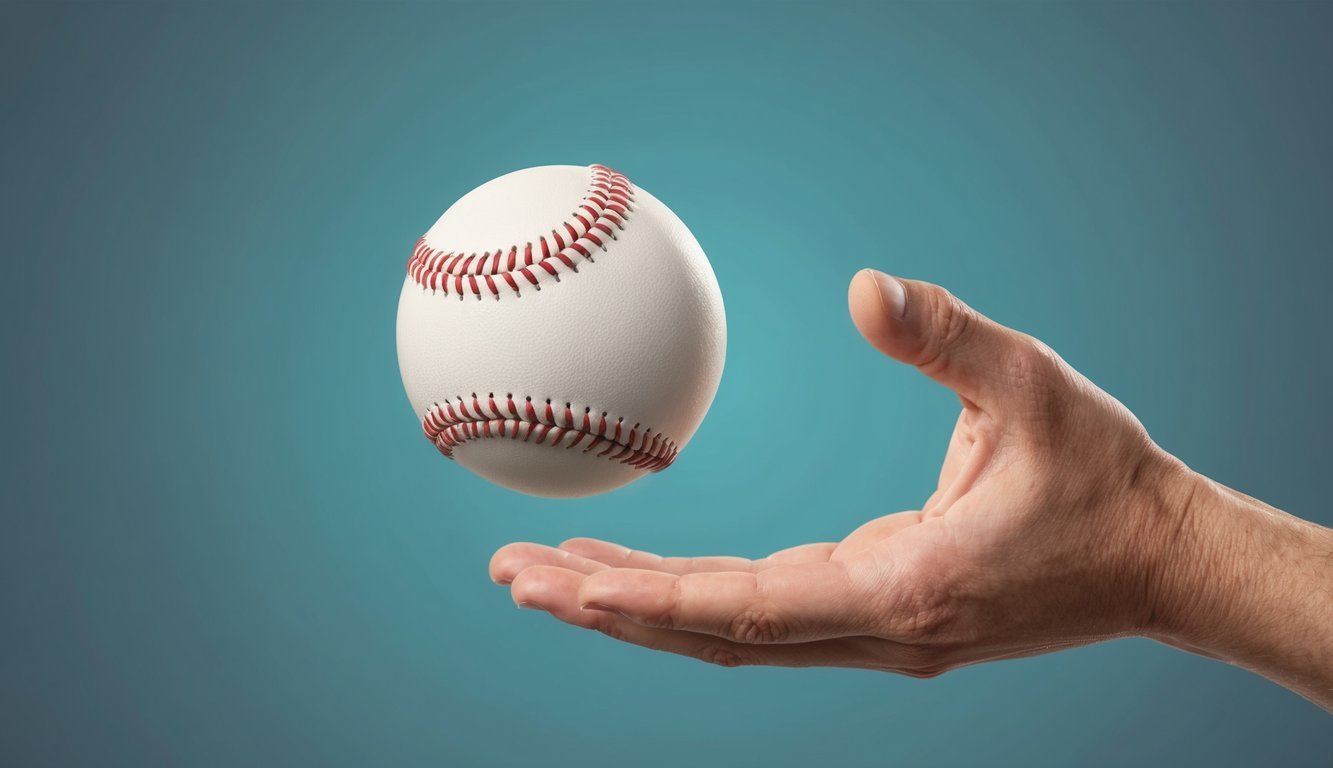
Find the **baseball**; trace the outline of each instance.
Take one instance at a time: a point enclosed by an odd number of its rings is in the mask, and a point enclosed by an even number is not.
[[[397,315],[397,352],[405,391],[427,439],[444,455],[491,482],[520,492],[545,497],[580,497],[608,491],[670,466],[698,428],[715,394],[724,364],[726,333],[722,296],[709,262],[694,236],[669,208],[616,170],[597,166],[543,166],[513,172],[481,185],[454,203],[416,243],[409,259]]]

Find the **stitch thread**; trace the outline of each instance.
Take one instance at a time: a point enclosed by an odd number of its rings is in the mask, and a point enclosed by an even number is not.
[[[661,434],[635,424],[627,429],[622,418],[611,420],[606,412],[597,417],[589,406],[578,418],[568,402],[561,410],[548,399],[541,405],[535,405],[531,397],[523,398],[520,405],[510,393],[505,396],[501,405],[491,392],[484,401],[473,392],[470,406],[464,398],[433,404],[422,419],[423,432],[444,456],[452,460],[454,451],[459,445],[470,440],[507,438],[568,449],[581,447],[584,454],[601,448],[596,455],[647,471],[658,472],[673,464],[678,452],[675,442]]]
[[[589,191],[569,218],[550,231],[521,246],[515,244],[478,254],[440,250],[427,245],[425,234],[417,240],[407,263],[408,276],[423,288],[448,295],[452,292],[461,299],[470,294],[479,300],[487,293],[497,300],[507,291],[521,298],[520,286],[530,285],[540,292],[539,273],[544,272],[559,282],[561,271],[577,273],[580,261],[593,262],[593,247],[607,251],[606,239],[616,240],[616,230],[623,230],[633,210],[633,186],[626,176],[605,166],[590,165],[591,183]]]

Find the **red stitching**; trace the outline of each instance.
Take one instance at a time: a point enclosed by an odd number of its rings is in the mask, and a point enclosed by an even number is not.
[[[604,411],[593,426],[593,409],[587,407],[579,420],[567,402],[562,410],[546,399],[544,409],[538,410],[529,396],[517,401],[508,393],[500,404],[491,392],[484,400],[473,393],[469,401],[461,397],[443,404],[433,404],[422,419],[423,432],[443,455],[451,459],[457,446],[470,440],[507,438],[571,449],[581,446],[587,438],[592,439],[582,450],[587,453],[604,446],[596,455],[640,469],[656,472],[672,465],[678,453],[676,443],[661,434],[635,424],[626,433],[623,417],[611,421]]]
[[[632,211],[633,185],[623,174],[601,165],[591,165],[591,183],[588,193],[568,219],[535,238],[540,246],[540,257],[535,257],[531,240],[523,246],[522,265],[518,263],[519,246],[515,244],[480,253],[458,253],[430,247],[424,235],[416,241],[407,264],[408,276],[425,289],[448,295],[452,292],[462,299],[467,294],[480,300],[487,291],[498,301],[507,290],[520,297],[520,282],[511,275],[516,271],[539,291],[541,286],[531,267],[539,267],[559,282],[561,270],[577,273],[579,260],[593,261],[593,248],[608,250],[602,236],[615,239],[615,229],[623,229]]]

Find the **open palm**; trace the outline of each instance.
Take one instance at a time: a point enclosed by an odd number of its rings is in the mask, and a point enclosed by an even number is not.
[[[972,662],[1039,653],[1139,631],[1151,623],[1155,610],[1154,557],[1176,524],[1173,478],[1185,474],[1184,466],[1154,445],[1132,413],[1074,371],[1041,343],[982,317],[936,285],[894,279],[867,269],[854,278],[848,297],[854,322],[870,343],[891,357],[914,366],[957,393],[964,404],[943,462],[937,489],[919,510],[890,514],[867,522],[840,542],[802,545],[755,561],[736,557],[667,558],[592,539],[572,539],[556,547],[517,542],[498,550],[491,562],[492,579],[510,586],[515,602],[621,640],[725,665],[852,666],[929,676]]]

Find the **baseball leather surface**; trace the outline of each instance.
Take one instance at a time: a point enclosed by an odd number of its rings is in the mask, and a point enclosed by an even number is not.
[[[610,490],[670,465],[697,429],[716,392],[724,362],[726,335],[722,297],[708,260],[690,231],[664,204],[614,170],[597,166],[543,166],[510,173],[480,186],[451,206],[415,245],[400,299],[397,324],[398,359],[406,392],[425,433],[442,453],[490,481],[524,493],[554,497],[586,496]]]

